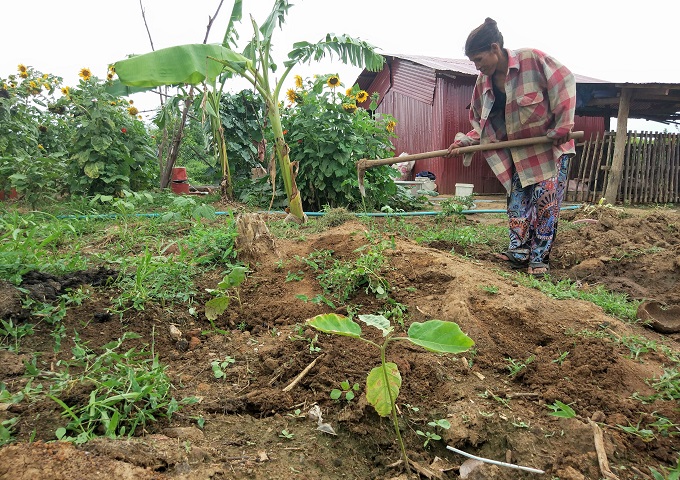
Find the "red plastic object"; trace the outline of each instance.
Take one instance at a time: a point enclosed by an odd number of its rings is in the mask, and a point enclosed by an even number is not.
[[[173,167],[172,172],[172,180],[175,181],[185,181],[188,179],[186,169],[186,167]]]
[[[171,187],[173,193],[178,194],[189,194],[190,192],[190,187],[189,183],[185,182],[172,182]]]

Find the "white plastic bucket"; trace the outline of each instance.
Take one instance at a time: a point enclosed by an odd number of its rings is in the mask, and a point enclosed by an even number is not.
[[[473,194],[473,192],[474,184],[459,183],[455,183],[455,196],[460,197],[467,197]]]

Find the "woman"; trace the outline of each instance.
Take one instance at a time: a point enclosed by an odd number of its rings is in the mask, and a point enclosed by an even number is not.
[[[549,255],[555,236],[566,179],[569,157],[574,155],[574,141],[569,139],[569,134],[574,125],[576,90],[573,74],[557,60],[536,49],[509,50],[504,48],[503,37],[493,19],[487,18],[484,23],[470,33],[465,45],[465,53],[480,72],[473,93],[469,116],[473,129],[466,134],[459,133],[445,156],[453,156],[458,147],[548,135],[554,142],[526,147],[485,151],[484,155],[492,170],[508,192],[507,209],[509,220],[509,246],[506,252],[496,255],[514,268],[527,268],[528,274],[541,277],[549,272]]]

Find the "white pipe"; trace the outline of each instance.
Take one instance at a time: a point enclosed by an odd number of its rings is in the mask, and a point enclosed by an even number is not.
[[[446,448],[457,453],[467,457],[487,463],[505,467],[512,468],[534,473],[544,474],[545,472],[541,470],[517,465],[484,458],[475,456],[447,445]]]

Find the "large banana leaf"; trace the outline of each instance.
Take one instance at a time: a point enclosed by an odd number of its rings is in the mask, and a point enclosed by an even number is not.
[[[293,45],[293,49],[288,55],[288,59],[284,63],[285,67],[290,67],[300,62],[304,63],[312,60],[316,61],[320,60],[327,54],[337,54],[341,62],[345,63],[349,63],[354,66],[363,67],[371,71],[380,71],[383,67],[385,60],[383,56],[376,52],[374,46],[362,40],[345,35],[327,34],[323,39],[315,44],[307,42],[298,42]]]
[[[213,83],[226,66],[239,74],[252,67],[250,61],[245,57],[221,45],[215,44],[190,44],[170,47],[116,62],[115,67],[116,73],[123,84],[136,87],[155,87],[164,85],[199,84],[205,81]]]

